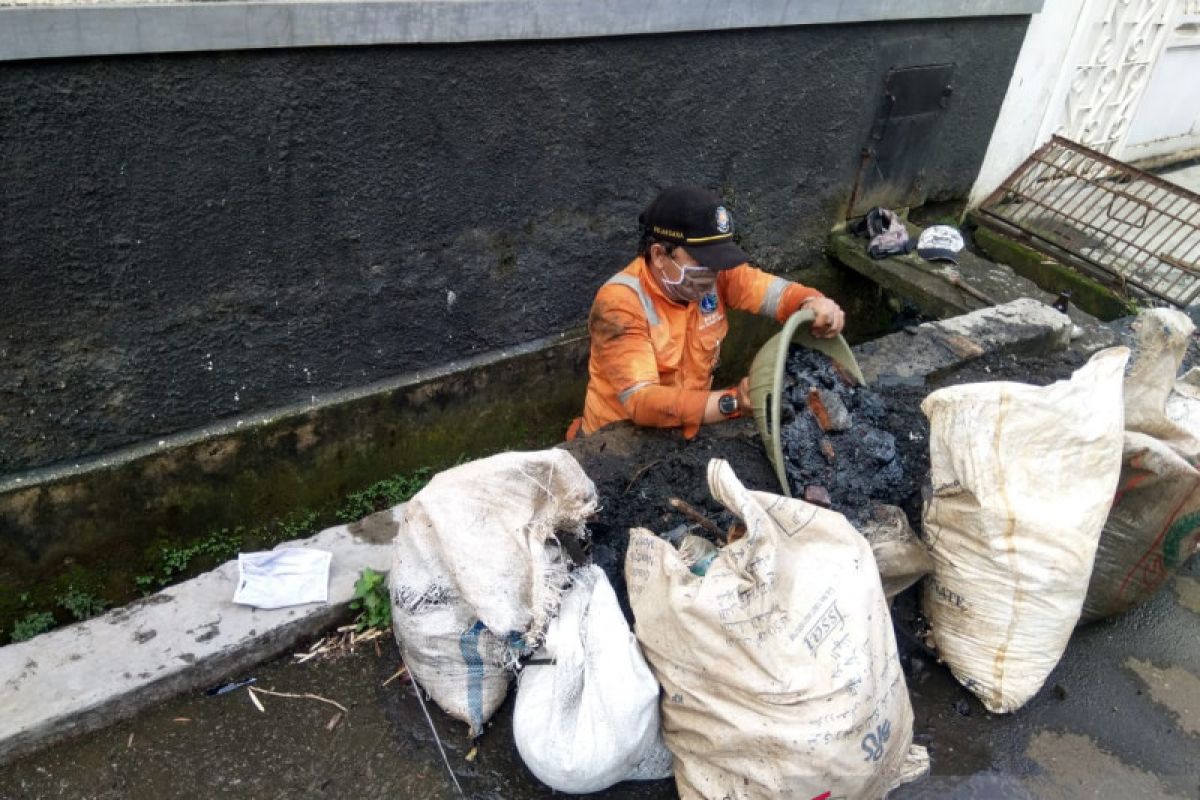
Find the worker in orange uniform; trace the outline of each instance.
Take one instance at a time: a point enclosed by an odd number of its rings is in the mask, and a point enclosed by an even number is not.
[[[813,335],[832,338],[842,330],[845,315],[840,307],[815,289],[768,274],[747,264],[749,257],[733,242],[735,228],[731,214],[718,196],[698,186],[677,186],[663,190],[639,216],[642,237],[637,258],[598,289],[589,317],[590,346],[589,379],[583,416],[573,423],[567,437],[591,433],[618,420],[629,420],[644,427],[681,428],[685,437],[692,438],[702,426],[753,412],[748,396],[748,378],[723,391],[712,391],[712,377],[728,327],[727,307],[773,317],[781,323],[801,307],[814,311]]]

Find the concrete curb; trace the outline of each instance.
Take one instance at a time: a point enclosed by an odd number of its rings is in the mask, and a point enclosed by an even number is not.
[[[948,318],[995,304],[1002,304],[1021,298],[1031,298],[1050,304],[1057,295],[1043,290],[1033,281],[1018,275],[1011,267],[979,257],[968,251],[961,251],[957,265],[926,261],[914,252],[899,256],[874,259],[867,254],[865,239],[846,233],[834,233],[829,240],[829,252],[843,265],[889,290],[913,302],[925,315],[938,318]],[[1085,327],[1099,323],[1096,318],[1072,306],[1068,313],[1075,323]],[[909,234],[915,240],[923,230],[909,223]],[[951,279],[956,272],[969,289],[963,288]],[[990,298],[986,302],[970,293],[972,289]]]
[[[921,384],[927,378],[969,360],[992,353],[1043,353],[1067,349],[1073,324],[1070,318],[1037,300],[1023,298],[940,321],[921,324],[908,330],[868,342],[853,348],[868,384],[908,383]]]
[[[238,575],[236,561],[104,615],[0,649],[0,765],[54,742],[112,724],[171,696],[208,687],[222,679],[287,651],[305,638],[321,633],[346,615],[356,579],[365,566],[382,572],[390,567],[397,507],[348,526],[334,526],[306,540],[279,545],[312,547],[332,552],[328,603],[263,611],[231,603]]]

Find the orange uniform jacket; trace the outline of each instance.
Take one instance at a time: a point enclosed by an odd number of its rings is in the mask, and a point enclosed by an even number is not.
[[[647,427],[681,427],[686,438],[694,437],[701,424],[721,344],[728,330],[727,307],[773,317],[782,323],[809,298],[822,296],[819,291],[763,272],[746,264],[718,273],[716,309],[704,314],[698,301],[682,307],[666,298],[641,256],[603,285],[595,297],[589,319],[590,344],[589,381],[583,417],[583,433],[591,433],[610,423],[626,419]]]

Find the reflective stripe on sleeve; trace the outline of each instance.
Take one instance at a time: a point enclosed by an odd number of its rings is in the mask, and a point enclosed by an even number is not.
[[[642,389],[654,384],[650,381],[642,381],[626,389],[618,394],[618,400],[623,405],[635,394]]]
[[[771,280],[766,291],[758,312],[761,315],[773,317],[777,315],[782,297],[784,293],[791,283],[785,279],[775,276]]]
[[[606,284],[619,284],[633,289],[638,296],[649,324],[653,326],[659,324],[659,318],[650,297],[645,291],[640,280],[636,277],[625,273],[620,273],[607,280]]]

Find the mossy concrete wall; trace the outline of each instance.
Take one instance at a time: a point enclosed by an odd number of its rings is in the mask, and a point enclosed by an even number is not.
[[[61,575],[82,575],[89,588],[114,601],[133,590],[133,576],[153,562],[157,542],[191,539],[225,527],[260,525],[302,509],[328,510],[350,493],[387,476],[509,448],[540,447],[559,440],[579,405],[586,381],[586,337],[578,332],[448,369],[411,375],[401,380],[321,398],[317,403],[281,409],[270,415],[235,420],[66,469],[48,469],[0,483],[0,611],[9,606],[20,593],[57,582]]]
[[[1071,291],[1070,303],[1100,320],[1108,321],[1137,313],[1137,305],[1113,289],[1098,282],[1018,241],[989,229],[985,224],[978,224],[974,231],[975,243],[989,258],[1009,266],[1019,275],[1035,283],[1045,291],[1056,294],[1066,291]],[[980,219],[972,214],[973,221],[980,223]]]

